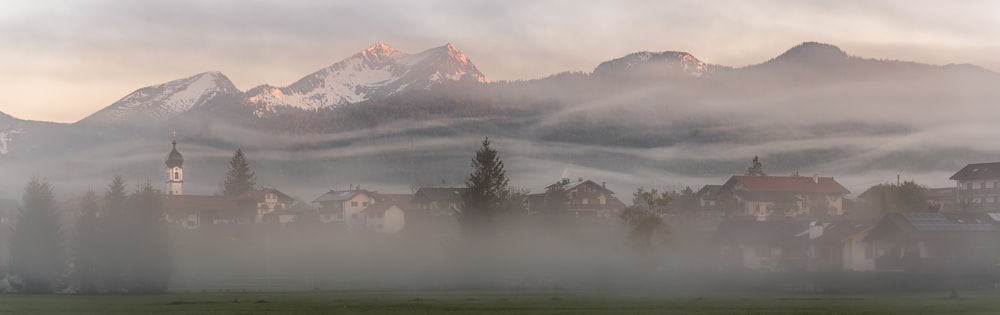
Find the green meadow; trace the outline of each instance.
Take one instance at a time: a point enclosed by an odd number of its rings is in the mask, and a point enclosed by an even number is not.
[[[948,299],[947,292],[904,294],[832,295],[758,293],[714,293],[698,294],[671,292],[614,292],[592,291],[497,292],[493,291],[451,292],[428,291],[414,292],[348,291],[325,291],[321,292],[256,292],[178,293],[146,296],[0,295],[0,314],[696,314],[897,314],[1000,314],[1000,291],[962,292],[960,299]]]

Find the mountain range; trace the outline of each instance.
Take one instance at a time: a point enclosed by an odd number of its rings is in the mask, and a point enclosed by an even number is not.
[[[306,177],[304,182],[367,181],[404,185],[419,182],[461,182],[472,144],[485,135],[500,139],[500,144],[513,145],[510,154],[522,163],[513,170],[539,176],[524,181],[533,186],[572,170],[640,186],[651,177],[674,177],[681,183],[738,172],[750,157],[758,155],[777,172],[823,172],[829,174],[861,174],[883,169],[888,172],[946,172],[962,163],[999,156],[1000,146],[983,143],[972,126],[988,126],[998,113],[991,105],[1000,99],[1000,74],[971,65],[935,65],[855,57],[832,45],[807,41],[763,63],[738,68],[707,63],[686,52],[638,52],[603,62],[587,73],[563,73],[536,80],[491,82],[458,48],[449,44],[409,55],[380,42],[284,87],[264,85],[240,91],[222,72],[208,72],[140,89],[76,123],[64,124],[25,121],[0,113],[0,159],[26,168],[47,169],[39,163],[67,163],[67,151],[89,159],[87,174],[115,168],[153,177],[159,170],[148,161],[176,130],[180,142],[205,158],[240,147],[262,152],[261,162],[279,185]],[[97,161],[110,154],[118,161],[108,166]],[[79,168],[66,166],[59,171],[79,174]],[[548,173],[537,174],[544,164]]]

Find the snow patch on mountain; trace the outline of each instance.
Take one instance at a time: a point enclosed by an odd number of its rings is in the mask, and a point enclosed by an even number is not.
[[[14,129],[3,132],[0,132],[0,157],[5,157],[9,152],[9,145],[14,139],[15,135],[23,134],[25,130],[21,129]]]
[[[315,72],[284,88],[280,88],[264,85],[248,91],[244,103],[255,108],[255,112],[258,116],[272,112],[278,107],[289,107],[303,109],[315,109],[359,102],[396,93],[410,89],[425,89],[446,81],[458,81],[469,80],[482,83],[489,83],[488,79],[472,64],[471,60],[454,46],[450,44],[415,54],[408,54],[382,43],[378,43],[348,58]]]
[[[126,121],[132,123],[151,121],[163,121],[205,103],[219,95],[240,93],[228,78],[220,72],[206,72],[197,75],[157,85],[142,88],[126,96],[113,104],[80,121],[83,122],[121,122]]]
[[[706,74],[708,70],[708,65],[690,54],[685,52],[668,51],[660,53],[644,51],[630,54],[623,57],[604,62],[598,65],[593,73],[599,76],[642,75],[669,76],[676,75],[684,75],[700,77]]]

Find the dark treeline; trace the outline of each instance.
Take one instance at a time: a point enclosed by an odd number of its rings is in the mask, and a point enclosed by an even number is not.
[[[25,188],[22,198],[23,205],[17,218],[11,240],[11,264],[6,279],[10,288],[16,292],[31,293],[66,292],[84,294],[142,294],[163,292],[167,289],[172,263],[166,228],[162,219],[163,210],[159,193],[148,183],[139,184],[130,194],[122,177],[115,177],[107,187],[101,199],[92,191],[85,194],[75,206],[78,214],[71,236],[65,234],[69,227],[60,226],[55,195],[46,179],[33,178]]]

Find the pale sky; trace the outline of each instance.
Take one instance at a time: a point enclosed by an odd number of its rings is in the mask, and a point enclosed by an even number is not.
[[[449,1],[217,0],[142,0],[4,0],[0,14],[0,85],[5,91],[0,110],[18,118],[72,123],[114,102],[134,90],[207,71],[223,71],[242,91],[264,83],[283,86],[381,41],[408,53],[452,43],[467,54],[482,72],[494,80],[532,79],[567,71],[591,71],[598,63],[638,51],[687,51],[705,62],[736,67],[763,62],[802,42],[817,41],[837,45],[851,54],[871,58],[907,60],[933,64],[970,63],[1000,72],[1000,1],[739,1],[571,1]]]

